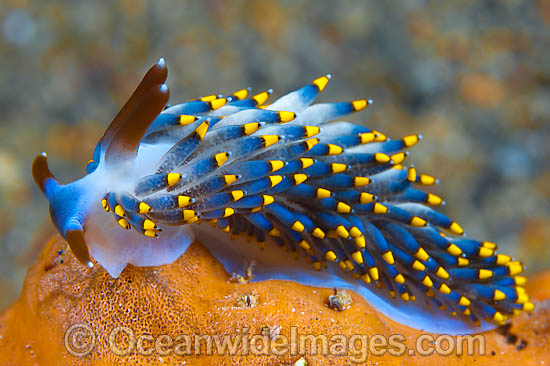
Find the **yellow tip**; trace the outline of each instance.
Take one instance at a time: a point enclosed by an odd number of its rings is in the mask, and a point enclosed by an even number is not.
[[[418,143],[419,139],[419,136],[417,135],[411,135],[407,136],[402,139],[406,147],[410,147],[413,146]]]
[[[231,191],[231,195],[234,201],[238,201],[239,200],[244,196],[244,192],[241,190],[234,190],[236,191]]]
[[[234,92],[233,95],[236,99],[240,100],[244,99],[248,96],[249,90],[245,88]]]
[[[299,232],[303,232],[305,228],[303,224],[299,221],[295,221],[291,227],[292,230]]]
[[[182,125],[186,125],[190,124],[194,122],[199,118],[191,115],[180,115],[179,124]]]
[[[125,216],[125,212],[123,208],[119,205],[117,204],[115,207],[114,211],[115,213],[116,214],[121,217]]]
[[[404,276],[400,273],[398,274],[394,277],[394,281],[400,284],[402,284],[406,281],[405,280]]]
[[[305,141],[308,150],[312,149],[313,147],[319,143],[319,139],[317,138],[311,138]]]
[[[511,257],[507,255],[501,254],[497,254],[496,259],[496,263],[499,265],[503,265],[510,262],[511,261]]]
[[[522,276],[515,276],[514,279],[516,285],[519,286],[524,286],[526,283],[527,282],[526,277]]]
[[[410,222],[410,225],[416,227],[422,227],[426,226],[426,221],[423,219],[419,217],[415,216],[413,216]]]
[[[375,133],[375,142],[382,142],[387,140],[387,139],[386,135],[378,131],[374,130],[371,132]]]
[[[253,96],[252,98],[256,104],[257,106],[261,105],[265,103],[269,97],[270,93],[267,92],[267,91],[263,91],[265,92],[262,92]]]
[[[360,100],[355,100],[351,102],[351,103],[353,110],[357,112],[358,111],[365,109],[368,105],[368,104],[367,100],[363,99],[358,99]]]
[[[369,143],[374,141],[376,137],[374,133],[370,132],[366,133],[360,133],[359,136],[361,144],[364,144]]]
[[[229,185],[233,183],[238,179],[237,175],[224,175],[224,180],[226,185]]]
[[[437,181],[438,180],[434,177],[429,175],[423,174],[420,175],[420,181],[419,179],[420,184],[430,186],[430,185],[434,185]]]
[[[271,172],[277,171],[278,170],[284,167],[285,163],[283,161],[279,160],[270,160],[269,163],[271,168]]]
[[[377,214],[384,214],[388,212],[388,207],[385,206],[377,202],[376,202],[373,207],[373,212]]]
[[[323,188],[319,188],[316,190],[316,194],[317,198],[327,198],[331,196],[331,191],[328,190]]]
[[[395,261],[394,260],[393,254],[392,254],[391,250],[389,250],[383,254],[382,253],[382,257],[388,264],[393,265]]]
[[[370,184],[370,179],[367,177],[356,176],[355,178],[354,176],[354,186],[357,187],[361,187]],[[372,194],[371,196],[373,196]]]
[[[150,212],[151,208],[149,205],[144,202],[140,202],[138,206],[138,211],[140,214],[144,214]]]
[[[433,287],[433,283],[430,277],[426,275],[422,281],[422,284],[425,286],[430,288]]]
[[[523,266],[521,262],[517,261],[513,261],[506,264],[506,267],[507,265],[509,271],[509,275],[513,276],[523,272]]]
[[[124,219],[122,218],[117,221],[119,225],[125,229],[129,229],[130,228],[129,223]]]
[[[499,312],[498,311],[494,314],[493,319],[493,320],[499,324],[501,324],[505,322],[506,321],[504,316]]]
[[[254,133],[260,128],[261,124],[258,122],[253,122],[251,123],[247,123],[242,126],[243,128],[243,134],[248,136],[249,135]]]
[[[274,202],[274,197],[270,195],[263,195],[263,205],[265,206],[270,204]]]
[[[224,213],[223,217],[227,217],[232,216],[235,212],[236,211],[232,208],[228,208],[230,207],[224,209]]]
[[[414,167],[410,167],[408,170],[407,175],[407,180],[410,182],[416,182],[417,177],[416,170]]]
[[[351,206],[350,206],[347,204],[342,202],[338,202],[337,206],[336,207],[336,211],[339,213],[350,213],[351,211]]]
[[[314,164],[314,160],[310,158],[300,158],[301,163],[302,165],[302,169],[304,169]]]
[[[332,163],[331,166],[332,173],[336,174],[337,173],[343,172],[347,170],[347,166],[346,164],[338,163]]]
[[[391,159],[389,156],[383,153],[376,153],[374,157],[377,162],[382,163],[388,163]]]
[[[181,195],[180,195],[177,197],[178,201],[178,207],[182,208],[183,207],[188,206],[191,202],[191,198],[187,196]]]
[[[316,126],[306,126],[304,127],[305,131],[304,137],[311,137],[316,135],[320,133],[320,128]]]
[[[182,213],[183,219],[186,221],[196,216],[196,212],[193,210],[183,210]]]
[[[533,311],[535,309],[535,305],[533,303],[529,302],[528,302],[524,304],[523,305],[523,310],[529,312]]]
[[[361,252],[360,251],[356,251],[351,254],[352,258],[357,264],[361,265],[363,262],[363,257]]]
[[[443,267],[439,267],[437,271],[436,272],[436,276],[440,277],[438,278],[446,279],[450,278],[450,275],[448,273]]]
[[[398,153],[391,155],[391,162],[392,160],[394,164],[399,164],[403,162],[406,159],[407,155],[407,154],[403,152],[399,152],[401,153]]]
[[[369,274],[372,279],[372,280],[377,281],[379,280],[379,272],[377,267],[371,267],[369,270]]]
[[[307,251],[311,249],[311,246],[307,241],[303,240],[299,242],[299,246],[305,250]]]
[[[326,252],[325,257],[328,260],[334,262],[337,258],[336,254],[332,251],[330,250]]]
[[[479,248],[478,255],[483,258],[491,257],[494,253],[493,250],[486,248],[482,246],[482,247]]]
[[[152,230],[156,228],[156,224],[151,220],[149,219],[145,219],[143,223],[143,229],[148,230]]]
[[[428,194],[427,201],[425,201],[429,204],[434,205],[441,205],[443,201],[442,198],[436,195],[429,193]]]
[[[280,111],[279,114],[279,118],[280,122],[285,123],[293,120],[296,118],[296,114],[294,112],[284,111]]]
[[[487,248],[489,249],[496,250],[497,248],[497,244],[496,244],[492,242],[491,242],[486,241],[482,242],[482,245]]]
[[[157,237],[157,234],[155,230],[145,230],[144,233],[145,236],[155,238]]]
[[[328,148],[328,155],[337,155],[342,153],[343,152],[343,148],[337,145],[331,144],[327,144]]]
[[[493,299],[494,301],[498,301],[506,299],[506,297],[505,293],[499,290],[494,290]]]
[[[413,265],[412,263],[412,268],[418,271],[424,271],[426,269],[425,265],[417,260],[414,260]]]
[[[217,99],[217,96],[214,94],[206,96],[200,98],[200,101],[204,101],[206,102],[211,101]]]
[[[444,283],[442,283],[439,289],[439,291],[445,294],[450,294],[451,292],[451,288],[450,290],[449,286]]]
[[[478,275],[479,279],[487,279],[492,277],[493,276],[493,272],[491,270],[483,269],[479,269],[479,271]]]
[[[416,251],[415,256],[419,259],[423,261],[427,261],[429,259],[429,255],[427,253],[423,248],[419,248],[417,252]]]
[[[263,135],[262,137],[261,135],[263,147],[265,148],[273,145],[278,142],[279,142],[280,139],[278,135]]]
[[[339,225],[338,227],[337,225],[336,231],[339,236],[343,238],[349,238],[350,236],[349,232],[348,231],[343,225]]]
[[[298,185],[302,183],[308,179],[308,177],[307,175],[302,173],[297,173],[299,174],[294,174],[295,185]]]
[[[209,102],[212,109],[214,110],[218,109],[223,106],[227,103],[227,99],[225,98],[218,98],[220,99],[216,99]]]
[[[328,76],[323,76],[316,79],[311,83],[316,86],[320,93],[321,92],[324,90],[330,79]]]
[[[200,126],[196,128],[195,132],[199,137],[201,141],[204,137],[208,129],[209,125],[210,124],[206,121],[205,121],[199,125]]]
[[[454,256],[458,256],[462,254],[462,250],[456,245],[453,243],[451,243],[446,249],[448,253]]]
[[[357,247],[361,249],[365,248],[366,244],[365,238],[362,235],[361,237],[355,238],[355,243]]]
[[[227,152],[223,152],[215,155],[214,158],[216,161],[218,166],[220,166],[224,164],[228,159],[229,158],[229,154]]]
[[[360,195],[360,202],[361,204],[365,204],[370,203],[374,201],[374,195],[371,194],[366,192],[362,192]]]
[[[166,177],[167,184],[168,186],[172,186],[178,183],[181,179],[181,174],[177,173],[168,173]]]
[[[458,223],[454,222],[452,222],[449,228],[453,233],[460,235],[464,234],[464,232],[460,225]]]
[[[268,177],[271,183],[271,187],[273,187],[280,183],[283,179],[283,177],[279,175],[273,175]]]
[[[317,227],[312,231],[312,235],[320,239],[324,239],[325,238],[325,234],[324,231]]]
[[[350,228],[350,234],[353,238],[357,238],[363,235],[361,231],[355,226],[354,226]]]

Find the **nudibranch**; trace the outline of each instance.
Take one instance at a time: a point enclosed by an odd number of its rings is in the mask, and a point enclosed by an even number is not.
[[[230,95],[211,95],[172,106],[168,106],[167,68],[162,58],[148,72],[102,136],[87,167],[87,175],[71,184],[59,184],[48,168],[46,154],[37,155],[32,168],[34,179],[49,201],[52,220],[78,260],[91,267],[90,255],[115,279],[127,265],[150,266],[168,264],[176,260],[196,237],[230,272],[239,272],[247,262],[256,261],[255,280],[282,279],[315,286],[352,289],[388,317],[415,328],[446,333],[465,333],[483,330],[506,322],[510,317],[534,308],[524,289],[523,265],[509,256],[497,253],[495,243],[466,238],[460,225],[435,209],[444,203],[439,196],[423,191],[421,187],[435,184],[438,180],[404,164],[409,149],[421,139],[421,135],[409,135],[400,139],[390,139],[380,132],[357,124],[340,121],[343,116],[367,108],[372,101],[363,99],[346,102],[311,104],[332,78],[327,74],[267,105],[271,90],[251,96],[249,88],[239,90]],[[257,246],[244,239],[253,237]]]

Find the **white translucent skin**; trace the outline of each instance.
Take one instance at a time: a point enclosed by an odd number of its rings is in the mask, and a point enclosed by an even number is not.
[[[182,255],[194,239],[194,235],[189,226],[162,226],[161,238],[157,239],[144,236],[136,231],[123,229],[115,220],[111,212],[106,212],[101,205],[101,199],[108,192],[131,192],[137,179],[154,173],[156,165],[160,158],[172,146],[166,145],[155,145],[141,144],[137,156],[131,165],[122,164],[114,166],[107,166],[103,163],[92,173],[86,176],[79,181],[86,193],[82,195],[82,200],[86,195],[88,211],[84,227],[85,239],[91,255],[112,277],[117,278],[125,267],[129,264],[137,266],[155,266],[169,264],[173,262]]]

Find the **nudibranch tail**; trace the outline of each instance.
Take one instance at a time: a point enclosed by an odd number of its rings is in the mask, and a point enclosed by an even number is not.
[[[193,239],[192,226],[202,239],[217,237],[212,230],[190,224],[207,222],[222,232],[253,237],[262,251],[241,245],[239,240],[202,241],[228,269],[244,258],[258,261],[258,279],[281,278],[319,286],[353,288],[387,315],[414,327],[436,331],[465,332],[474,330],[473,325],[502,324],[521,311],[531,311],[533,306],[523,288],[522,263],[498,252],[495,243],[465,238],[463,229],[458,223],[435,209],[445,203],[440,196],[422,191],[422,186],[437,184],[438,180],[405,164],[410,149],[421,140],[422,135],[412,134],[393,140],[376,130],[339,120],[348,114],[363,110],[373,103],[369,99],[361,99],[345,102],[312,104],[318,95],[328,85],[331,75],[320,76],[311,83],[268,104],[271,89],[251,96],[249,87],[225,96],[215,94],[167,107],[166,66],[162,59],[150,69],[128,102],[115,118],[98,144],[84,178],[67,186],[58,186],[42,158],[38,158],[32,173],[49,200],[52,218],[81,261],[86,259],[87,252],[82,249],[88,242],[93,257],[115,277],[127,263],[146,265],[169,263],[182,254]],[[288,261],[287,253],[273,254],[279,247],[285,248],[303,261]]]

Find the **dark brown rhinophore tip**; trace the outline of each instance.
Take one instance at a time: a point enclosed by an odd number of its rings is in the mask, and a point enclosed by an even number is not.
[[[84,234],[82,230],[70,230],[66,232],[65,236],[71,250],[80,263],[88,267],[92,267],[93,265],[90,259],[87,246],[84,238]]]
[[[46,180],[50,178],[57,182],[56,178],[50,171],[48,167],[47,160],[47,155],[44,151],[36,157],[33,163],[32,168],[32,174],[35,181],[39,188],[45,193],[45,184]]]
[[[134,110],[128,117],[126,122],[119,130],[113,138],[105,153],[105,160],[106,164],[123,161],[135,157],[140,143],[147,129],[157,116],[161,113],[169,98],[169,90],[166,84],[153,86],[142,98]]]
[[[101,147],[103,149],[109,145],[116,134],[128,119],[146,93],[153,87],[164,83],[167,77],[167,68],[164,60],[162,57],[158,62],[149,69],[136,89],[122,108],[114,118],[109,126],[101,138]]]

